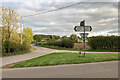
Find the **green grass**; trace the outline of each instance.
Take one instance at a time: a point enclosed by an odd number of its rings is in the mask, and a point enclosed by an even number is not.
[[[86,53],[86,57],[79,57],[78,53],[73,53],[63,52],[61,53],[54,53],[42,56],[32,59],[21,62],[18,63],[11,66],[9,67],[12,68],[24,67],[28,67],[43,66],[57,65],[64,64],[76,64],[85,63],[98,62],[109,61],[118,60],[118,54],[109,54],[111,53],[106,54],[102,53],[104,54],[90,53]]]
[[[84,51],[84,50],[77,49],[71,48],[67,48],[54,46],[41,45],[34,45],[37,46],[44,47],[52,49],[61,50],[65,50],[78,51]],[[114,50],[116,49],[106,50],[95,50],[89,49],[91,50],[87,50],[85,51],[95,52],[120,52],[120,50],[118,49]]]
[[[120,52],[120,50],[119,49],[115,49],[105,50],[106,49],[100,50],[93,50],[89,49],[91,50],[87,50],[85,51],[97,52]]]
[[[18,51],[11,53],[6,53],[2,54],[2,57],[9,56],[18,55],[23,54],[34,51],[36,49],[32,47],[28,50],[22,51]]]

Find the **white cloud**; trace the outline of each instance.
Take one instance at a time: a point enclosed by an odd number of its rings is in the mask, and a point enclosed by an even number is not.
[[[47,27],[35,28],[33,26],[32,31],[39,31],[47,29],[45,28]]]
[[[78,36],[79,34],[74,31],[74,26],[80,25],[79,23],[80,21],[85,19],[86,23],[86,25],[89,25],[93,27],[93,30],[91,31],[89,36],[95,35],[106,34],[110,31],[116,29],[118,29],[117,25],[118,19],[117,21],[118,13],[117,3],[113,2],[110,3],[106,2],[108,3],[103,2],[99,3],[100,2],[92,3],[92,2],[90,3],[80,4],[66,9],[53,12],[44,14],[37,15],[35,16],[27,17],[23,18],[23,20],[24,26],[28,26],[32,27],[34,34],[42,33],[45,34],[51,34],[64,35],[68,35],[68,36],[72,34],[72,33],[76,33]],[[53,1],[42,1],[36,0],[38,1],[31,0],[33,1],[25,2],[15,2],[14,4],[12,3],[7,3],[6,7],[9,4],[10,7],[14,7],[15,11],[21,15],[24,16],[30,15],[35,13],[47,11],[48,10],[57,9],[57,8],[72,4],[74,3],[70,2],[59,2],[55,0]]]
[[[96,22],[104,23],[102,22],[107,22],[115,20],[117,18],[109,18],[107,19],[102,19]]]

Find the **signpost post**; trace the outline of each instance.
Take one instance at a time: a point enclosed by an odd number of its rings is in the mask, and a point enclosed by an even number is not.
[[[92,27],[90,26],[85,26],[85,20],[84,20],[80,22],[80,26],[75,26],[74,30],[77,32],[82,32],[84,33],[80,33],[81,38],[83,39],[84,45],[84,56],[83,54],[84,58],[86,56],[85,52],[86,48],[85,45],[85,41],[88,35],[89,34],[84,32],[87,31],[91,31],[92,29]]]
[[[85,46],[85,20],[80,23],[80,26],[83,26],[84,26],[84,41],[83,39],[84,45],[84,58],[86,56],[85,53],[86,47]],[[82,22],[84,22],[84,24],[82,25]]]

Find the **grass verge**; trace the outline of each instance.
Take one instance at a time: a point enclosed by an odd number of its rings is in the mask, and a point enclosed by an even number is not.
[[[18,51],[11,53],[6,53],[2,54],[2,57],[9,56],[18,55],[23,54],[34,51],[36,49],[32,47],[28,50],[22,51]]]
[[[78,51],[84,51],[84,50],[77,49],[71,48],[67,48],[54,46],[41,45],[34,45],[37,46],[43,47],[47,48],[59,50],[65,50]],[[85,51],[95,52],[120,52],[120,50],[118,49],[114,50],[116,49],[111,50],[113,49],[109,50],[95,50],[89,49],[91,50],[87,50]]]
[[[85,63],[98,62],[109,61],[118,60],[118,54],[109,54],[111,53],[106,54],[102,53],[104,54],[90,53],[86,53],[86,57],[80,57],[79,58],[78,53],[70,53],[66,52],[62,52],[60,53],[54,53],[42,56],[28,60],[14,64],[14,65],[9,66],[9,68],[13,68],[24,67],[28,67],[43,66],[57,65],[64,64],[76,64]]]

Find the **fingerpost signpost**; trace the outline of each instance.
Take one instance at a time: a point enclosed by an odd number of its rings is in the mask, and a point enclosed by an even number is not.
[[[91,31],[92,29],[92,27],[90,26],[85,26],[85,20],[84,20],[80,22],[80,26],[75,26],[74,29],[76,32],[83,32],[81,33],[80,34],[80,35],[84,43],[84,56],[83,54],[84,58],[86,56],[85,52],[86,48],[85,45],[85,41],[89,33],[84,33],[87,31]],[[80,51],[79,53],[81,53]]]

